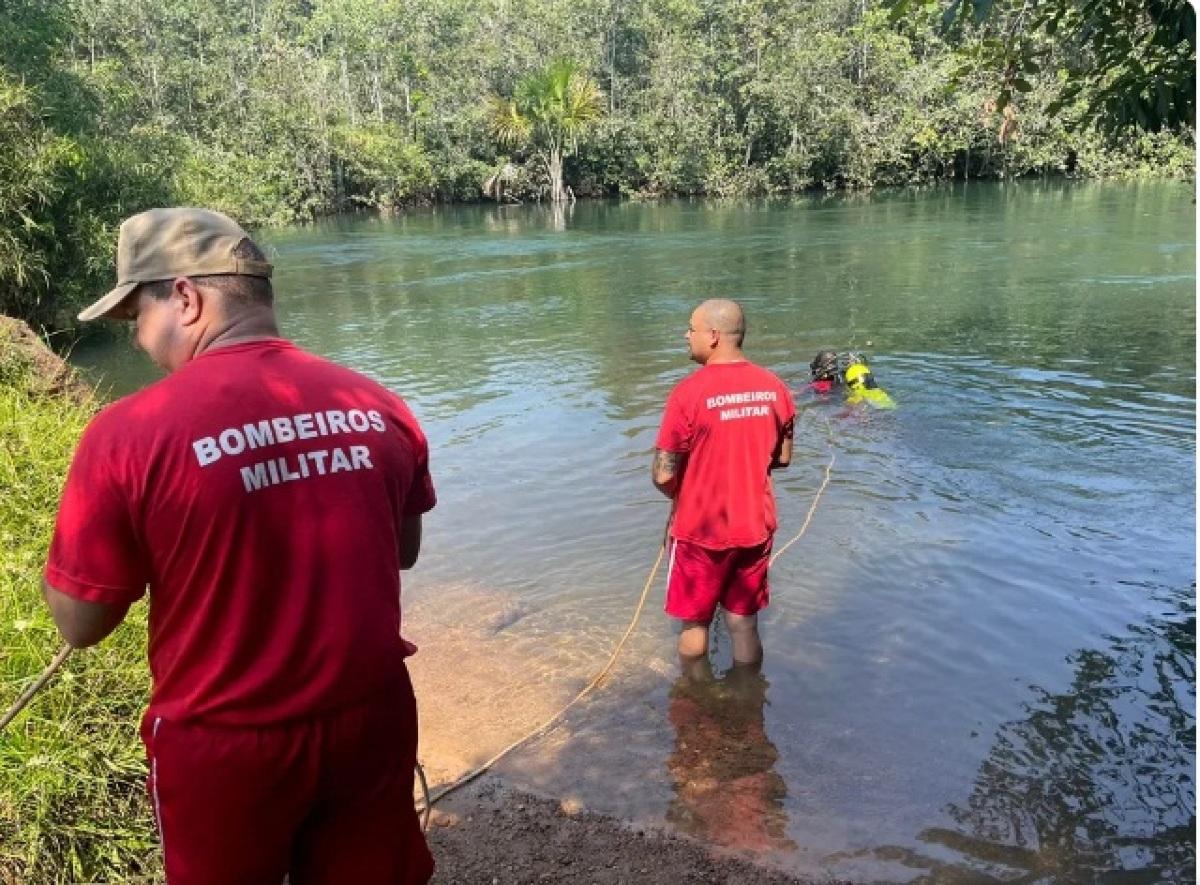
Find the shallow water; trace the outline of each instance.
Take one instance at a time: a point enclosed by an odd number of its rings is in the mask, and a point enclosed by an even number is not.
[[[713,680],[680,681],[658,587],[614,679],[559,729],[504,761],[500,771],[518,785],[575,797],[591,808],[669,826],[797,871],[893,881],[1093,881],[1124,870],[1123,881],[1191,880],[1194,864],[1195,212],[1189,185],[1014,185],[764,203],[581,204],[559,216],[542,207],[454,208],[384,220],[344,219],[264,236],[275,250],[283,327],[301,344],[377,377],[409,399],[429,434],[441,504],[428,518],[422,562],[406,580],[407,631],[423,647],[413,673],[426,692],[423,740],[442,778],[480,761],[554,712],[602,665],[626,624],[656,553],[668,507],[647,480],[651,446],[665,394],[689,370],[682,339],[690,308],[705,296],[736,296],[748,309],[750,357],[798,380],[822,346],[861,348],[900,407],[894,413],[846,414],[838,406],[804,404],[793,467],[779,478],[780,546],[797,533],[832,456],[836,459],[810,530],[777,561],[764,631],[768,657],[761,682],[728,670],[727,642],[718,630]],[[80,348],[75,360],[102,373],[119,393],[154,377],[121,343]]]

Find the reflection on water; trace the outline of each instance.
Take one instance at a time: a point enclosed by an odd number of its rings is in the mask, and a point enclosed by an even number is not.
[[[779,753],[766,734],[764,715],[768,685],[758,666],[734,665],[717,679],[707,657],[682,663],[682,673],[670,693],[668,717],[675,731],[675,747],[667,761],[675,795],[666,813],[667,821],[690,834],[722,848],[758,851],[796,847],[786,835],[787,816],[783,804],[787,791],[784,780],[774,769]]]
[[[950,804],[946,810],[956,827],[927,827],[918,836],[931,850],[928,854],[890,845],[868,853],[928,872],[920,882],[975,881],[983,874],[1003,882],[1111,882],[1131,883],[1194,882],[1196,864],[1195,703],[1195,586],[1162,599],[1165,608],[1178,613],[1136,625],[1101,649],[1085,649],[1072,656],[1074,674],[1069,687],[1056,693],[1035,687],[1024,718],[1006,723],[998,731],[965,802]]]
[[[1071,658],[1076,672],[1068,688],[1057,693],[1038,688],[1025,717],[1001,727],[966,802],[948,808],[960,829],[927,829],[920,838],[942,843],[981,861],[1006,864],[1037,878],[1053,877],[1058,881],[1102,881],[1122,870],[1121,882],[1193,882],[1196,863],[1195,714],[1195,585],[1161,601],[1176,614],[1133,625],[1126,636],[1112,639],[1107,648],[1082,650]]]

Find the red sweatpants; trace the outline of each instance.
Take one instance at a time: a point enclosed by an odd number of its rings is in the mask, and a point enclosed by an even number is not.
[[[414,809],[413,789],[417,734],[416,705],[406,670],[400,689],[369,704],[340,710],[324,716],[265,728],[226,728],[149,718],[142,728],[150,765],[148,786],[157,817],[168,885],[279,885],[287,874],[291,885],[354,883],[358,885],[410,885],[428,882],[434,866]]]

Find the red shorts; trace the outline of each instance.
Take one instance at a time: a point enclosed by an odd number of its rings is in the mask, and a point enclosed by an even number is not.
[[[280,883],[286,873],[292,885],[351,882],[366,885],[405,885],[428,882],[434,867],[414,808],[413,788],[417,733],[415,698],[406,672],[396,691],[369,704],[351,707],[311,719],[262,728],[227,728],[149,718],[142,728],[150,766],[149,788],[162,843],[168,885],[258,885]]]
[[[712,550],[690,542],[671,539],[665,608],[666,614],[678,619],[708,623],[714,615],[717,605],[734,614],[747,616],[755,614],[769,604],[768,568],[772,547],[772,538],[755,547]]]

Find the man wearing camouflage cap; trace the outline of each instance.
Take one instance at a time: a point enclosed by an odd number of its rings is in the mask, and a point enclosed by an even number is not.
[[[420,548],[421,515],[435,505],[425,437],[403,400],[369,379],[303,351],[279,336],[273,306],[272,267],[242,229],[221,213],[174,207],[143,212],[122,224],[118,245],[118,286],[80,314],[82,321],[102,317],[133,321],[137,343],[168,376],[104,409],[87,427],[70,467],[45,571],[44,594],[62,634],[76,648],[106,638],[148,588],[152,695],[141,729],[150,765],[149,781],[169,885],[253,883],[424,883],[434,867],[411,802],[418,727],[415,702],[404,659],[416,649],[400,637],[400,571],[414,565]]]

